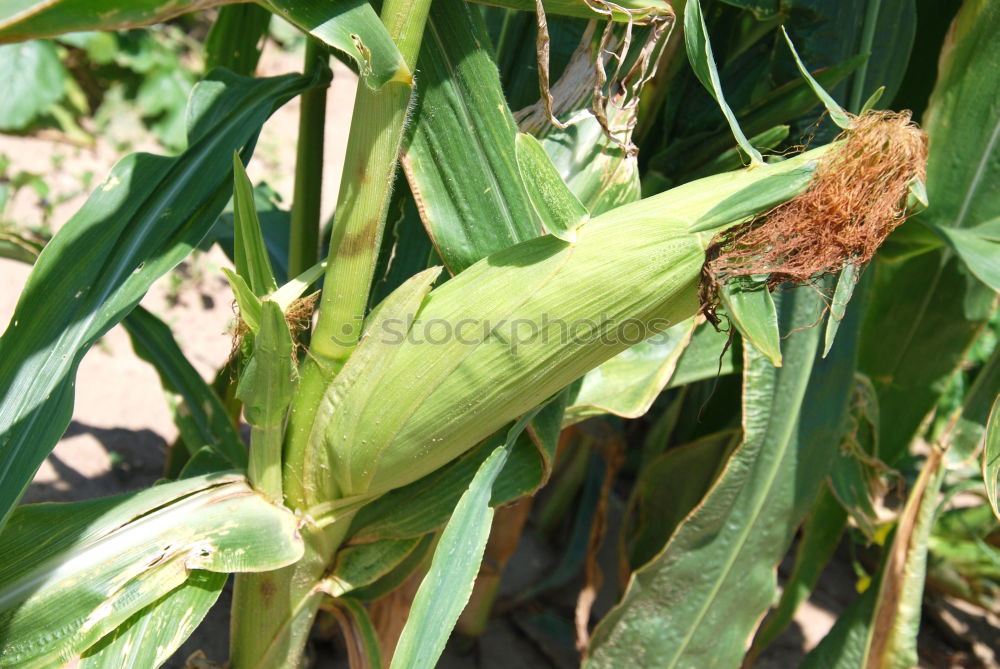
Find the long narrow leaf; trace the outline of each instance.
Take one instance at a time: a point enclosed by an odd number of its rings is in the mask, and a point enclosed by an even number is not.
[[[73,380],[80,361],[93,342],[132,310],[154,280],[179,263],[206,233],[231,195],[231,151],[251,146],[258,130],[275,107],[316,82],[298,75],[255,80],[218,71],[194,88],[189,108],[190,148],[174,159],[137,153],[122,160],[84,205],[43,250],[22,293],[10,325],[0,343],[0,520],[6,517],[70,421],[73,404]]]
[[[272,505],[249,487],[243,477],[230,474],[198,477],[158,486],[138,493],[77,503],[29,505],[17,509],[0,538],[0,551],[6,557],[0,569],[0,665],[24,667],[51,666],[84,651],[131,617],[185,582],[193,569],[219,572],[271,570],[293,562],[302,555],[303,544],[298,532],[298,520],[289,510]]]

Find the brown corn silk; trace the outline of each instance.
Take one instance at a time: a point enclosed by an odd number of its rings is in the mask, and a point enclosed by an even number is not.
[[[849,263],[860,267],[868,262],[885,239],[907,216],[906,201],[908,189],[914,179],[924,179],[927,148],[926,135],[910,120],[910,112],[873,111],[852,118],[854,124],[837,139],[841,144],[822,159],[808,188],[796,197],[747,222],[729,229],[716,236],[706,251],[702,288],[703,310],[710,310],[717,302],[719,286],[730,280],[767,275],[766,283],[770,289],[787,282],[801,284],[841,269]]]

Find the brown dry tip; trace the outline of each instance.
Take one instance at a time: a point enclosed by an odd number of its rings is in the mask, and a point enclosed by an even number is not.
[[[715,237],[707,250],[700,293],[703,313],[714,323],[719,287],[731,279],[767,275],[766,282],[770,289],[787,282],[801,284],[841,269],[847,264],[864,266],[889,234],[907,218],[906,203],[908,188],[915,178],[924,179],[927,148],[926,135],[911,121],[909,112],[871,111],[853,118],[853,125],[838,138],[843,143],[822,159],[808,188],[798,196],[745,223],[726,230]]]
[[[313,313],[317,302],[319,292],[294,300],[285,313],[285,319],[293,340],[297,347],[302,345],[300,336],[302,332],[308,331],[311,326]],[[241,352],[243,339],[250,333],[250,328],[239,313],[238,305],[234,299],[233,309],[236,314],[236,322],[233,333],[230,357],[230,362],[236,359],[237,355]]]

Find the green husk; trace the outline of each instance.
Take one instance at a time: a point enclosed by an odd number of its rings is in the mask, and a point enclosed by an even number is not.
[[[824,147],[780,163],[707,178],[608,212],[580,226],[578,242],[568,243],[551,236],[541,237],[490,255],[413,304],[405,318],[385,318],[386,308],[370,320],[362,344],[327,390],[313,427],[310,458],[300,478],[317,503],[332,493],[325,480],[333,478],[340,497],[376,495],[411,482],[433,471],[590,370],[635,343],[695,314],[699,307],[698,287],[706,249],[717,229],[692,231],[693,225],[720,202],[766,180],[780,202],[802,191],[801,169],[813,169]],[[739,223],[749,214],[741,209],[727,225]]]

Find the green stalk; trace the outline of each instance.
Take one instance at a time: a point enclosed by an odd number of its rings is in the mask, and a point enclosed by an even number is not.
[[[287,503],[297,509],[304,503],[302,471],[313,421],[325,388],[355,347],[360,333],[383,232],[412,89],[409,83],[389,82],[376,92],[361,84],[357,91],[322,296],[317,323],[312,339],[309,358],[302,365],[299,390],[293,402],[285,451],[284,489]],[[415,66],[431,0],[387,0],[383,8],[382,19],[411,72]]]
[[[288,276],[295,276],[316,263],[318,259],[326,101],[327,87],[309,89],[301,97],[301,104],[297,145],[295,182],[291,218],[288,264]],[[326,48],[317,40],[309,39],[306,45],[304,67],[306,74],[326,66],[328,55]]]
[[[864,54],[871,54],[875,30],[877,26],[880,10],[881,0],[868,0],[859,53]],[[860,112],[864,99],[864,91],[869,58],[860,65],[854,78],[849,107],[849,111],[856,114]]]
[[[260,427],[252,426],[251,431],[248,470],[248,478],[255,489],[262,492],[272,500],[279,502],[282,500],[282,484],[281,459],[283,436],[283,426],[279,424],[274,426]]]
[[[342,365],[357,343],[383,234],[387,211],[412,88],[408,83],[389,82],[376,92],[360,85],[356,96],[352,124],[334,222],[330,256],[318,318],[310,353],[336,369]],[[382,19],[410,70],[414,70],[431,0],[387,0],[382,10]]]

